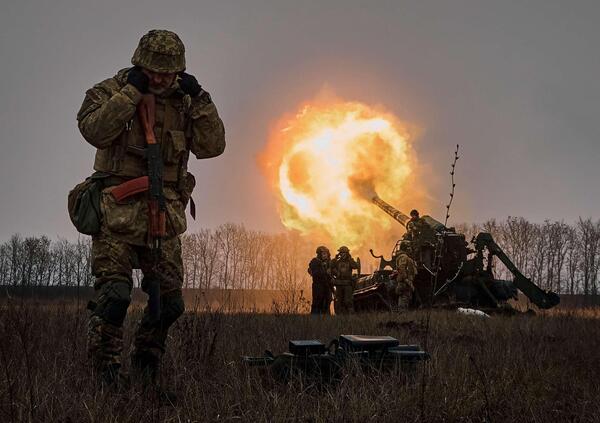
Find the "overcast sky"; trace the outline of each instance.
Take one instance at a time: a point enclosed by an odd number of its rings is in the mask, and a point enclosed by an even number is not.
[[[186,45],[188,69],[211,94],[227,127],[227,150],[220,158],[189,162],[199,184],[194,195],[198,208],[198,221],[190,224],[192,230],[231,221],[267,231],[281,230],[274,199],[255,162],[274,121],[327,86],[341,98],[382,105],[402,119],[422,128],[415,145],[419,159],[434,171],[424,183],[440,204],[428,213],[442,217],[448,194],[447,174],[455,143],[461,144],[454,212],[455,221],[482,221],[492,217],[523,216],[530,220],[600,218],[600,2],[596,1],[312,1],[258,0],[232,1],[49,1],[7,0],[0,7],[0,143],[0,241],[15,233],[75,237],[66,210],[67,191],[92,172],[94,148],[86,143],[77,130],[75,117],[86,89],[127,66],[140,37],[151,28],[167,28],[178,33]]]

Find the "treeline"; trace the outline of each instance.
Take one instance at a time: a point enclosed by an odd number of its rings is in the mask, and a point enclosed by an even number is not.
[[[182,236],[183,259],[185,271],[184,287],[204,289],[214,288],[233,289],[278,289],[291,290],[304,288],[308,285],[307,263],[314,254],[314,246],[294,232],[271,234],[247,229],[242,225],[224,224],[213,230],[203,229],[196,233]]]
[[[184,288],[213,289],[279,289],[294,291],[306,288],[308,283],[307,262],[314,253],[314,247],[295,233],[269,234],[247,229],[241,225],[225,224],[213,230],[204,229],[182,237],[182,256],[184,264]],[[59,240],[54,242],[45,236],[37,237],[23,237],[17,234],[0,245],[0,286],[41,287],[51,286],[70,287],[92,286],[94,281],[91,271],[91,237],[79,237],[77,241]],[[137,270],[134,275],[134,285],[139,286],[141,275]]]
[[[87,237],[81,237],[75,242],[62,239],[54,242],[45,236],[35,237],[23,237],[17,234],[11,237],[7,242],[0,244],[0,286],[21,286],[26,287],[37,286],[41,287],[54,286],[92,286],[94,278],[91,274],[91,239]]]
[[[315,244],[295,233],[269,234],[248,229],[241,225],[225,224],[213,229],[205,229],[182,237],[183,258],[185,270],[184,287],[202,289],[280,289],[293,292],[308,288],[310,282],[306,270],[308,261],[314,254]],[[598,271],[600,267],[600,222],[582,218],[572,225],[561,222],[532,223],[522,218],[509,218],[503,221],[491,220],[481,225],[458,225],[457,230],[466,234],[468,240],[480,231],[490,232],[519,269],[543,288],[562,293],[592,295],[598,294]],[[45,236],[37,237],[25,237],[15,235],[0,245],[0,286],[20,286],[24,287],[53,286],[79,287],[94,285],[90,270],[91,258],[91,241],[89,237],[81,237],[76,241],[61,240],[54,241]],[[502,263],[496,262],[497,277],[511,278]],[[140,276],[137,272],[134,277],[135,284],[139,285]]]

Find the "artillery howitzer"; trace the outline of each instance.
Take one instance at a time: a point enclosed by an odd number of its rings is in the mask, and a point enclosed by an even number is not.
[[[543,310],[556,306],[561,300],[555,292],[543,290],[521,273],[494,240],[490,233],[481,232],[471,240],[473,248],[465,241],[465,235],[457,233],[454,228],[449,228],[429,216],[421,216],[422,231],[417,238],[410,241],[411,247],[408,254],[416,261],[418,271],[414,281],[415,292],[411,303],[412,307],[444,305],[451,305],[495,309],[509,307],[507,301],[516,298],[519,290],[534,304]],[[381,256],[373,256],[380,259],[379,268],[373,274],[361,276],[357,279],[353,295],[355,310],[376,309],[393,309],[398,300],[395,291],[395,282],[392,276],[403,240],[399,240],[393,250],[391,259],[387,260]],[[375,195],[372,202],[405,227],[410,218]],[[513,275],[513,281],[496,279],[493,273],[493,257],[498,258]]]
[[[255,357],[243,356],[242,361],[250,367],[267,367],[273,377],[280,382],[286,382],[296,377],[306,377],[318,382],[325,383],[338,380],[353,363],[365,371],[387,371],[400,370],[410,374],[415,370],[418,362],[429,359],[429,355],[417,345],[401,345],[397,339],[387,336],[341,335],[338,339],[331,341],[327,347],[320,340],[295,340],[289,341],[289,351],[277,356],[267,350],[263,357]]]

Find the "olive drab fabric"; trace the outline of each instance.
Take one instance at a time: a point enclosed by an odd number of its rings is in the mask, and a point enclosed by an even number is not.
[[[128,69],[123,69],[115,76],[96,85],[88,91],[77,117],[80,131],[86,140],[98,149],[94,165],[94,170],[130,178],[137,177],[145,174],[146,168],[143,152],[145,140],[142,126],[135,114],[137,105],[142,95],[132,86],[126,83]],[[165,182],[177,182],[187,171],[187,160],[190,152],[200,159],[218,156],[224,151],[224,127],[216,108],[209,94],[205,92],[194,98],[182,93],[175,82],[173,87],[162,96],[156,96],[156,118],[155,133],[157,140],[161,145],[165,167],[163,177]]]
[[[151,30],[141,38],[137,48],[134,53],[131,61],[133,65],[139,66],[157,73],[177,73],[185,70],[186,66],[185,61],[185,51],[184,44],[177,35],[173,32],[165,30]]]
[[[93,175],[77,185],[69,192],[68,199],[68,210],[71,221],[80,233],[88,235],[93,235],[99,232],[101,227],[101,220],[100,203],[101,191],[103,186],[101,180]]]
[[[353,310],[353,288],[352,271],[359,268],[358,263],[346,252],[344,256],[337,255],[332,261],[331,266],[331,273],[334,278],[335,291],[334,308],[336,314],[342,314],[354,311]]]
[[[138,195],[125,202],[117,202],[111,193],[114,186],[102,190],[100,208],[103,218],[102,231],[121,241],[140,246],[145,246],[147,241],[148,217],[148,204],[145,195]],[[187,224],[185,212],[185,204],[180,194],[174,188],[164,187],[164,193],[167,215],[167,237],[173,237],[183,233],[187,228]]]
[[[412,259],[405,253],[400,253],[396,259],[396,269],[398,276],[398,280],[408,280],[413,281],[417,273],[417,267],[413,259]]]
[[[351,281],[352,277],[352,271],[358,268],[358,264],[351,256],[347,256],[349,257],[345,259],[338,257],[334,258],[331,265],[332,269],[331,271],[336,280],[336,285],[340,281]]]
[[[345,314],[353,312],[354,308],[353,303],[353,289],[352,282],[344,282],[339,284],[337,280],[335,284],[335,289],[334,310],[336,314]]]
[[[423,218],[420,217],[415,219],[414,218],[409,221],[406,226],[407,231],[404,237],[404,239],[414,242],[416,246],[417,244],[422,245],[427,243],[432,244],[436,243],[435,231],[431,227]]]
[[[398,307],[401,309],[405,309],[409,306],[414,290],[414,280],[417,273],[417,266],[414,260],[408,256],[405,252],[401,252],[396,259],[396,270],[397,274],[396,279],[396,292],[398,295]]]
[[[308,272],[312,278],[312,293],[311,314],[330,314],[330,306],[332,298],[333,284],[329,269],[330,259],[323,260],[318,257],[314,257],[309,263]],[[318,254],[320,252],[318,248],[317,250]]]
[[[132,359],[133,368],[149,366],[156,370],[165,347],[168,329],[184,311],[182,292],[183,269],[179,236],[187,227],[185,209],[195,185],[195,179],[188,171],[188,160],[191,154],[200,159],[218,156],[225,150],[225,132],[223,123],[209,94],[202,89],[194,96],[184,93],[179,84],[180,76],[175,77],[172,84],[155,95],[156,104],[154,134],[162,152],[163,170],[163,189],[166,205],[166,234],[159,251],[148,248],[148,197],[145,191],[117,202],[111,192],[115,186],[148,173],[148,164],[145,157],[146,139],[136,111],[143,94],[127,81],[130,68],[120,71],[113,77],[100,82],[87,91],[77,117],[79,130],[87,142],[96,148],[94,169],[105,177],[99,196],[101,223],[99,232],[92,236],[92,270],[95,277],[96,300],[88,326],[88,351],[94,367],[99,373],[119,368],[122,348],[122,326],[131,298],[133,268],[140,268],[143,274],[142,289],[146,292],[160,292],[160,317],[147,306],[136,334]],[[185,70],[184,46],[177,35],[168,31],[150,31],[140,41],[132,60],[135,65],[156,72],[176,73]]]
[[[220,155],[225,149],[224,126],[210,97],[205,91],[193,99],[179,91],[176,80],[174,86],[156,99],[156,117],[155,134],[163,153],[165,191],[168,215],[167,225],[172,237],[186,230],[184,207],[193,189],[193,176],[186,171],[190,152],[198,158],[208,158]],[[125,82],[128,69],[124,69],[115,76],[96,85],[88,91],[77,117],[81,133],[88,142],[97,148],[94,170],[127,180],[147,174],[147,163],[144,157],[145,139],[142,127],[136,115],[136,107],[142,95],[133,87]],[[147,205],[144,196],[139,196],[124,204],[117,204],[109,193],[110,187],[102,193],[101,208],[105,220],[103,228],[123,240],[136,245],[146,245]]]
[[[88,351],[94,367],[98,371],[110,364],[120,364],[123,347],[123,331],[122,326],[131,300],[133,260],[140,267],[144,275],[141,289],[145,289],[145,280],[154,279],[159,282],[161,301],[161,323],[152,323],[148,316],[149,311],[147,306],[135,336],[135,350],[139,355],[143,352],[152,356],[159,360],[165,348],[166,334],[169,327],[183,311],[183,302],[181,298],[181,290],[183,282],[183,266],[181,256],[181,243],[177,236],[164,241],[158,266],[153,266],[151,250],[145,247],[133,246],[101,233],[94,237],[92,245],[92,272],[95,277],[96,304],[88,324]]]

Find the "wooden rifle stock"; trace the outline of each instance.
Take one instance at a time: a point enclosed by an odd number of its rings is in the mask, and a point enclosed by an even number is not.
[[[137,110],[138,115],[142,125],[144,131],[146,142],[149,145],[157,143],[153,129],[155,122],[155,100],[154,95],[150,94],[142,95],[142,98],[138,105]]]

